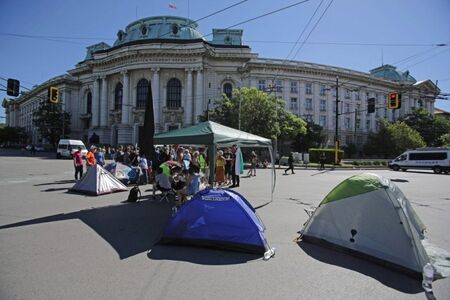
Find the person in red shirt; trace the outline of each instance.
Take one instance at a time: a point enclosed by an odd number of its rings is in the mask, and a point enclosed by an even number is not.
[[[96,165],[96,161],[94,153],[96,151],[96,147],[93,145],[92,145],[86,155],[86,162],[87,170],[90,166],[91,167]]]
[[[75,180],[78,180],[78,175],[79,173],[79,178],[81,179],[83,175],[83,163],[81,151],[83,149],[80,147],[78,147],[78,149],[73,155],[73,159],[75,171]]]

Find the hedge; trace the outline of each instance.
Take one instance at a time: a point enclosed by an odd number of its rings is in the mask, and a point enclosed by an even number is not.
[[[310,148],[309,150],[308,148],[309,157],[309,161],[313,163],[320,163],[320,155],[323,151],[325,154],[325,163],[328,164],[333,164],[335,161],[335,149],[326,149],[314,148]],[[344,150],[339,150],[338,155],[339,161],[341,160],[344,154]]]

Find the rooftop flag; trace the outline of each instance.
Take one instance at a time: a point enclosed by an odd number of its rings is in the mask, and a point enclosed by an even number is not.
[[[176,9],[176,5],[173,3],[169,3],[169,8],[176,10],[174,9]]]

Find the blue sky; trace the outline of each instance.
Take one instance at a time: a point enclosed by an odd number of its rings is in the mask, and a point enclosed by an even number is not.
[[[450,93],[450,0],[310,0],[286,10],[235,27],[243,30],[244,43],[250,46],[261,57],[269,58],[292,59],[336,66],[366,72],[382,63],[395,65],[401,70],[410,70],[411,75],[418,80],[429,79],[437,83],[443,93]],[[0,78],[18,78],[22,85],[29,88],[55,76],[63,74],[85,58],[87,46],[102,41],[112,45],[119,29],[124,30],[129,23],[144,17],[163,15],[173,15],[187,17],[196,20],[242,0],[209,1],[205,0],[142,1],[138,0],[64,0],[0,0]],[[266,1],[248,0],[228,10],[198,22],[200,31],[205,35],[210,34],[213,28],[225,28],[271,11],[299,2],[295,0]],[[330,2],[330,6],[301,49],[297,51]],[[438,101],[435,106],[450,111],[450,101]],[[306,26],[306,31],[294,49],[295,43]],[[306,25],[317,8],[317,13],[308,27]],[[169,2],[176,5],[176,10],[169,8]],[[0,92],[1,100],[6,96],[5,92]],[[0,79],[0,85],[6,85],[5,81]],[[0,116],[5,116],[1,107]]]

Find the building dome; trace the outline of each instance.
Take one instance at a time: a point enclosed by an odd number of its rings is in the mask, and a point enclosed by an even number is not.
[[[170,16],[159,16],[157,17],[149,17],[138,20],[128,25],[125,30],[119,30],[117,34],[117,39],[114,44],[114,46],[118,46],[124,44],[134,41],[142,40],[161,39],[191,40],[204,39],[201,33],[197,31],[198,25],[197,23],[187,18]]]
[[[397,70],[396,67],[387,64],[377,68],[370,70],[371,75],[381,78],[397,82],[414,83],[416,82],[416,79],[409,74],[409,71],[402,72]]]

